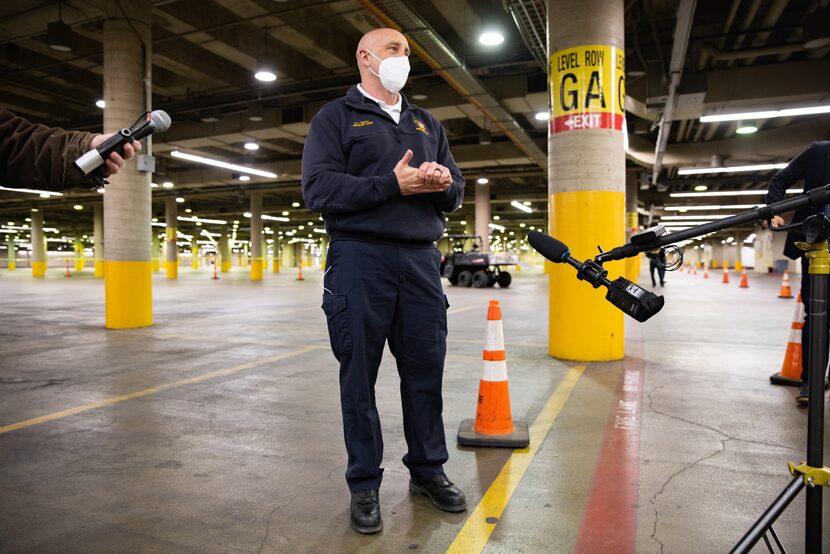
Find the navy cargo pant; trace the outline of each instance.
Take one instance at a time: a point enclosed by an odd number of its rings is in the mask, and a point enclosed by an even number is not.
[[[328,250],[323,301],[333,353],[340,363],[341,408],[348,459],[346,478],[351,492],[379,488],[382,476],[383,443],[374,390],[385,342],[396,359],[400,382],[404,430],[408,451],[402,459],[414,480],[424,481],[443,471],[442,465],[448,459],[442,417],[442,378],[446,347],[448,304],[442,288],[439,274],[440,254],[433,245],[406,246],[350,240],[334,240]]]

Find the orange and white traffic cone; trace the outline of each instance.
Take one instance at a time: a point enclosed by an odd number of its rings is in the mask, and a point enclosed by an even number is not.
[[[218,260],[217,256],[213,255],[213,275],[212,279],[214,280],[218,280],[219,278],[217,272],[217,268],[219,263]]]
[[[65,276],[66,278],[70,278],[71,276],[69,268],[70,264],[68,256],[66,259],[66,263]]]
[[[739,288],[748,288],[748,277],[745,269],[743,269],[741,275],[741,279],[740,283]]]
[[[463,420],[458,431],[458,444],[464,446],[478,446],[524,448],[529,445],[529,431],[527,423],[520,421],[513,421],[511,414],[505,351],[500,307],[498,300],[491,300],[488,309],[485,347],[483,353],[483,364],[479,388],[476,418]]]
[[[723,274],[723,278],[722,283],[727,284],[729,283],[729,274],[728,267],[724,267]]]
[[[705,265],[704,268],[704,272],[703,277],[704,279],[708,279],[709,278],[708,269],[708,265]]]
[[[799,292],[797,300],[784,360],[780,371],[770,376],[771,383],[781,385],[798,386],[802,385],[801,377],[802,371],[802,349],[801,336],[804,323],[804,308],[800,294]]]
[[[781,288],[778,297],[781,298],[793,298],[792,291],[791,291],[789,275],[788,270],[785,270],[783,274]]]

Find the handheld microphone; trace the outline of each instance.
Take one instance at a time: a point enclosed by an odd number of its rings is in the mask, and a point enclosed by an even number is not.
[[[96,147],[90,150],[75,161],[75,165],[86,175],[88,175],[103,165],[113,151],[123,155],[123,146],[135,140],[140,140],[153,133],[166,131],[171,126],[171,119],[165,111],[157,110],[144,113],[130,128],[124,128]]]
[[[527,238],[530,245],[547,259],[555,263],[566,263],[577,269],[577,278],[589,283],[595,288],[603,286],[608,289],[606,299],[622,311],[640,322],[644,322],[660,311],[664,304],[664,298],[642,288],[621,276],[612,282],[607,277],[607,271],[600,264],[590,260],[581,262],[571,257],[569,248],[559,240],[537,231],[531,231]]]

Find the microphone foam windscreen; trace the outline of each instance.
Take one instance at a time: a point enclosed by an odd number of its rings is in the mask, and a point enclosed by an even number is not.
[[[530,231],[527,238],[530,245],[538,252],[550,261],[558,263],[563,262],[564,258],[568,256],[570,252],[568,247],[560,241],[543,233],[536,231]]]

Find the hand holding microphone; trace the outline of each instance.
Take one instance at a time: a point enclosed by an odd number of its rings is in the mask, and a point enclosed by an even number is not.
[[[116,133],[96,136],[92,142],[92,149],[75,161],[75,165],[86,175],[90,175],[103,186],[105,177],[116,173],[123,165],[125,159],[131,158],[133,154],[141,148],[137,141],[156,132],[164,132],[171,126],[171,120],[168,114],[162,110],[148,111],[143,115],[129,128],[122,129]]]
[[[643,322],[660,311],[664,304],[663,296],[658,296],[621,277],[612,282],[607,277],[607,272],[602,265],[591,260],[581,262],[571,257],[569,248],[559,240],[537,231],[531,231],[528,235],[528,241],[532,247],[550,261],[556,263],[567,263],[577,269],[577,278],[589,283],[595,288],[603,286],[608,289],[606,299],[618,308],[638,321]]]

